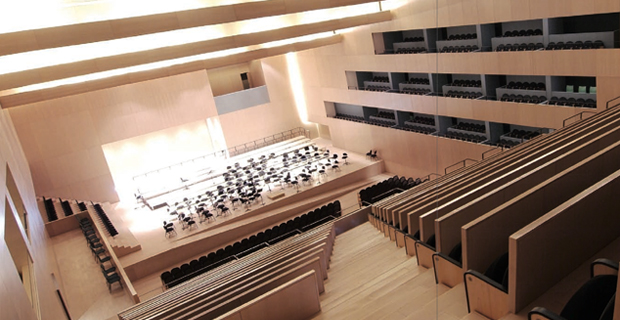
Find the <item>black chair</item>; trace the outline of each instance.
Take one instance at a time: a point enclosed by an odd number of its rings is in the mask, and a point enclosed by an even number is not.
[[[370,156],[371,160],[376,160],[377,158],[377,150],[375,150]]]

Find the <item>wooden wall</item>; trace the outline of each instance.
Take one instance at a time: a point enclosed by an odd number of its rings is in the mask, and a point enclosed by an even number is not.
[[[450,161],[475,156],[480,157],[480,151],[485,148],[470,143],[433,139],[417,134],[408,134],[367,125],[362,125],[326,118],[325,101],[407,111],[536,127],[561,128],[563,120],[586,109],[530,105],[524,104],[428,97],[348,90],[345,71],[354,71],[473,74],[581,76],[597,77],[598,111],[605,109],[605,102],[620,95],[620,49],[572,51],[496,53],[490,52],[470,54],[427,54],[375,55],[372,33],[394,31],[536,19],[565,16],[620,12],[620,1],[599,0],[586,3],[580,0],[523,1],[519,0],[495,1],[489,0],[420,0],[398,2],[403,5],[393,10],[394,20],[356,28],[345,35],[342,43],[310,50],[299,53],[310,121],[328,126],[335,146],[364,153],[371,149],[379,149],[379,156],[386,161],[386,170],[398,174],[428,173],[443,169]]]
[[[37,319],[36,314],[26,293],[14,264],[5,239],[5,225],[8,214],[13,214],[12,210],[6,210],[5,204],[7,197],[11,197],[6,186],[8,168],[16,184],[24,209],[28,213],[29,241],[24,238],[33,261],[35,279],[41,314],[45,315],[43,319],[61,319],[65,317],[58,298],[55,293],[56,289],[52,281],[51,272],[59,279],[55,256],[50,244],[50,240],[45,231],[44,224],[38,211],[31,175],[25,155],[21,147],[8,111],[0,109],[0,199],[2,199],[0,206],[0,284],[0,308],[3,319],[14,319],[18,320]],[[19,217],[16,217],[15,221],[19,221]]]

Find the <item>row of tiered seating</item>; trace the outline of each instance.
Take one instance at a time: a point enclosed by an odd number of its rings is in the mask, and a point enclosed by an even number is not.
[[[487,140],[485,136],[477,134],[471,134],[459,132],[448,131],[446,134],[447,138],[459,140],[469,142],[479,143],[483,142]]]
[[[337,113],[335,117],[337,119],[352,121],[359,122],[363,122],[365,121],[364,117],[360,116],[345,114],[341,113]]]
[[[565,43],[561,42],[553,43],[555,42],[550,42],[545,50],[570,50],[593,49],[604,49],[605,47],[604,42],[600,40],[595,41],[577,41],[575,42],[569,41]]]
[[[425,134],[431,134],[433,133],[437,131],[435,130],[437,129],[428,127],[415,125],[405,123],[401,126],[397,128],[399,129],[412,132],[413,132]]]
[[[99,203],[93,205],[93,209],[94,208],[97,215],[111,237],[118,235],[118,232],[109,218],[106,213],[103,209]]]
[[[542,91],[546,90],[546,86],[545,83],[541,82],[535,83],[537,82],[520,82],[510,81],[506,86],[507,89],[531,90],[542,90]]]
[[[481,80],[464,80],[458,79],[449,84],[450,86],[467,87],[476,87],[480,88],[482,85],[482,84]]]
[[[517,37],[532,36],[536,36],[543,35],[543,31],[540,29],[529,29],[527,30],[520,30],[508,31],[504,32],[503,37]]]
[[[503,138],[499,138],[501,139],[496,143],[496,146],[508,149],[516,146],[520,144],[520,142],[512,140],[508,140]]]
[[[476,45],[469,45],[465,46],[448,46],[444,47],[441,49],[441,53],[464,53],[471,52],[479,50],[478,46]]]
[[[497,52],[514,51],[529,51],[544,50],[545,48],[543,43],[530,43],[528,44],[524,43],[518,44],[501,44],[497,46],[496,50]]]
[[[381,200],[382,199],[411,188],[423,182],[418,177],[417,179],[394,176],[379,183],[363,189],[359,193],[359,199],[360,204],[371,204]]]
[[[52,199],[47,199],[43,198],[46,214],[48,219],[48,223],[59,219]]]
[[[431,90],[429,89],[415,88],[408,88],[406,87],[402,89],[401,93],[405,94],[416,95],[425,95],[431,93]]]
[[[122,289],[123,286],[120,275],[115,272],[116,268],[112,262],[111,256],[107,254],[105,246],[101,243],[96,231],[90,218],[82,218],[75,216],[86,240],[86,242],[97,263],[99,264],[102,274],[106,280],[109,291],[111,293],[111,287],[113,283],[118,283]],[[109,262],[109,266],[104,265]]]
[[[620,174],[616,159],[620,154],[620,109],[613,108],[539,139],[535,139],[476,163],[384,200],[372,206],[371,222],[401,246],[405,246],[408,255],[416,255],[421,266],[434,269],[436,281],[449,287],[453,287],[465,280],[468,309],[492,319],[500,319],[511,310],[518,312],[546,292],[574,269],[608,244],[620,237],[620,219],[613,206],[616,189],[620,187]]]
[[[486,129],[484,124],[477,124],[465,122],[460,122],[450,128],[467,131],[482,133],[485,133]]]
[[[505,102],[526,103],[535,104],[539,104],[544,102],[548,99],[544,96],[535,96],[523,95],[507,94],[503,94],[501,98],[500,97],[500,101]]]
[[[474,92],[462,91],[450,90],[446,93],[446,97],[454,98],[473,99],[477,99],[483,96],[484,95],[480,92]]]
[[[527,140],[536,137],[540,135],[540,131],[529,131],[525,130],[513,129],[512,131],[506,134],[505,135],[505,136],[513,138],[523,139]]]
[[[596,102],[592,99],[586,99],[578,98],[580,99],[571,98],[559,97],[561,98],[556,97],[552,97],[547,104],[551,105],[564,106],[574,107],[589,108],[596,108]]]
[[[369,119],[366,123],[379,126],[386,127],[391,127],[395,125],[395,122],[390,120],[384,120],[373,118],[369,118]]]
[[[373,116],[386,119],[395,119],[395,114],[394,112],[384,111],[379,111],[378,113]]]
[[[424,41],[424,37],[405,37],[403,40],[403,42],[422,42]]]
[[[428,125],[435,126],[435,119],[432,117],[415,116],[409,120],[411,122],[423,124]]]
[[[428,85],[430,84],[430,80],[427,78],[411,78],[404,82],[406,84],[419,84]]]
[[[173,319],[177,320],[194,319],[215,319],[236,308],[277,289],[300,277],[309,273],[316,283],[316,294],[324,292],[324,282],[326,278],[335,235],[334,222],[329,222],[324,225],[285,240],[209,271],[191,280],[176,286],[155,297],[133,306],[117,315],[122,320],[158,319],[162,320]],[[295,301],[298,314],[308,309],[300,305],[306,301]],[[304,319],[319,311],[312,309],[311,313],[303,316]],[[269,310],[275,312],[279,310]]]
[[[477,34],[475,33],[470,33],[468,34],[457,34],[448,36],[447,40],[449,41],[458,40],[464,40],[475,39],[477,38]]]
[[[160,278],[164,288],[171,288],[229,262],[240,259],[252,253],[275,244],[288,238],[312,229],[339,217],[341,214],[341,206],[339,200],[307,213],[289,220],[285,223],[280,224],[261,232],[210,253],[199,258],[183,264],[161,274]]]
[[[61,199],[61,203],[63,211],[65,216],[69,216],[73,215],[73,209],[72,209],[70,204],[68,200],[62,201]]]
[[[368,91],[382,92],[387,91],[392,89],[388,86],[370,85],[369,85],[365,87],[365,90]]]
[[[412,54],[427,53],[428,51],[426,48],[422,47],[413,47],[411,48],[399,48],[396,50],[396,54]]]
[[[372,80],[374,82],[382,82],[389,83],[389,77],[387,76],[374,76]]]

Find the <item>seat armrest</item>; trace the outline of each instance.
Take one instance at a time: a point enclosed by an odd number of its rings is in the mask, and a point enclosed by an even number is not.
[[[566,320],[566,319],[543,307],[534,307],[528,314],[528,320]]]
[[[591,263],[590,267],[591,273],[591,277],[599,275],[618,275],[619,266],[618,262],[603,258],[595,260]]]

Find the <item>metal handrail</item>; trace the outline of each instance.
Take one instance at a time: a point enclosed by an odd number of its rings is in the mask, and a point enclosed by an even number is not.
[[[596,114],[596,112],[590,111],[583,111],[581,112],[563,120],[563,127],[567,126],[566,125],[566,121],[575,117],[579,116],[579,121],[583,119],[583,114],[586,113]]]
[[[482,153],[482,160],[485,160],[485,156],[486,154],[499,148],[501,153],[502,151],[503,153],[503,147],[499,146],[497,146],[495,147],[490,149]]]
[[[187,160],[164,167],[144,173],[134,176],[133,180],[139,177],[145,177],[150,174],[179,165],[192,162],[209,157],[222,157],[226,158],[253,150],[257,148],[257,142],[264,142],[262,147],[270,145],[281,141],[284,141],[285,133],[290,133],[290,139],[303,134],[306,138],[310,138],[310,130],[301,127],[297,127],[286,131],[274,134],[270,136],[225,149],[213,152],[202,156]],[[275,138],[279,135],[281,135],[282,140]],[[250,145],[254,148],[248,150],[248,145]],[[270,143],[267,143],[267,139],[271,139]]]
[[[431,176],[435,176],[440,177],[443,175],[436,173],[431,173],[428,175],[423,177],[425,178],[427,178],[422,180],[424,181],[424,180],[428,179],[428,181],[431,181]]]
[[[619,100],[620,98],[620,96],[617,97],[606,102],[606,109],[609,109],[610,107],[611,106],[609,106],[612,101]],[[615,107],[619,105],[620,105],[620,100],[619,102],[612,106],[611,107]]]
[[[476,162],[478,162],[479,161],[474,159],[468,158],[465,159],[460,161],[456,163],[445,168],[445,174],[448,174],[447,170],[450,168],[460,164],[463,163],[463,167],[466,167],[466,163],[468,160]]]

